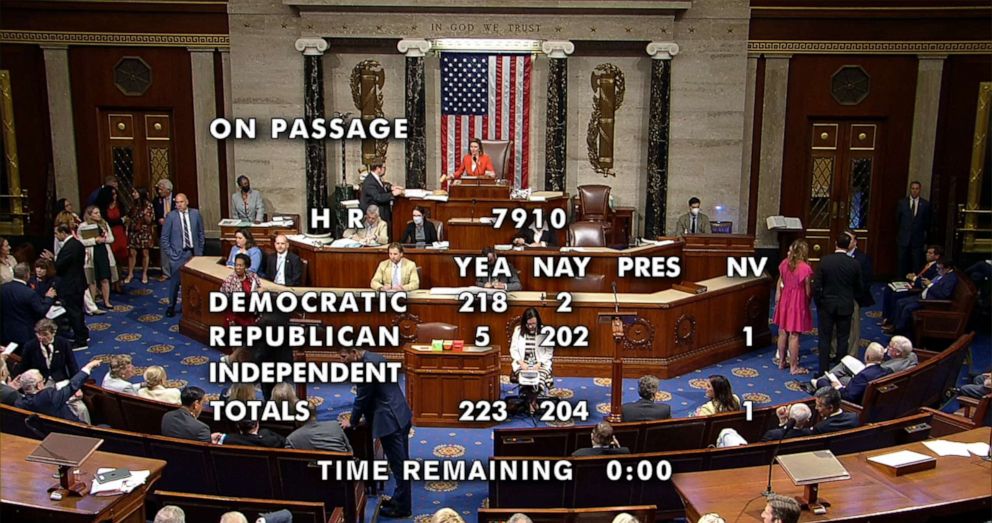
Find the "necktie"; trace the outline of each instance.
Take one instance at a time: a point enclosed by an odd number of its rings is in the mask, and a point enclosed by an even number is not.
[[[46,367],[50,368],[53,357],[54,350],[51,344],[45,345],[45,353]]]
[[[912,213],[914,217],[917,215],[917,201],[918,200],[915,199],[911,200]]]
[[[392,280],[392,285],[394,288],[398,288],[402,286],[401,279],[401,273],[399,264],[394,264]]]
[[[171,210],[171,198],[164,198],[163,201],[163,205],[164,213],[167,215]]]
[[[183,211],[182,215],[183,241],[183,245],[184,249],[188,249],[192,248],[192,241],[190,233],[190,228],[188,220],[188,213]]]
[[[691,228],[691,233],[695,234],[697,231],[697,218],[695,215],[692,217]]]
[[[279,284],[284,284],[285,280],[284,273],[285,258],[285,254],[279,254],[277,262],[277,269],[275,278],[275,282]]]

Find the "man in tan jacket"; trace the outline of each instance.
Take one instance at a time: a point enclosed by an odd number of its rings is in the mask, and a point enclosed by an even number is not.
[[[420,283],[416,263],[404,258],[404,250],[402,244],[393,242],[388,248],[389,259],[381,262],[376,270],[371,282],[371,289],[379,291],[410,291],[418,289]]]

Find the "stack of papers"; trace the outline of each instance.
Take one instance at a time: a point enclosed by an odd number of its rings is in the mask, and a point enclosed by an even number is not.
[[[423,198],[430,194],[430,191],[422,189],[404,189],[404,195],[408,198]]]
[[[340,202],[342,207],[347,208],[359,208],[359,200],[355,199],[353,200],[344,200]]]
[[[970,453],[969,444],[944,440],[934,440],[922,442],[924,445],[939,456],[954,456],[969,457]]]
[[[135,488],[145,483],[151,472],[145,469],[144,471],[132,471],[129,477],[118,480],[112,481],[102,484],[94,478],[90,492],[92,494],[107,493],[111,494],[131,492]],[[101,468],[96,472],[99,474],[106,473],[115,469],[113,468]]]
[[[910,290],[913,286],[909,283],[904,281],[895,281],[897,282],[892,282],[888,284],[889,288],[890,288],[894,291],[898,292],[902,292]]]
[[[922,462],[933,459],[929,456],[911,451],[906,450],[870,457],[867,460],[892,467],[900,467]]]
[[[61,306],[57,305],[53,305],[46,314],[46,318],[51,320],[57,318],[65,313],[67,311]]]
[[[425,196],[424,199],[427,200],[446,202],[448,201],[448,195],[443,195],[431,194]]]
[[[3,349],[2,354],[5,355],[9,355],[13,353],[19,345],[15,342],[11,342]]]

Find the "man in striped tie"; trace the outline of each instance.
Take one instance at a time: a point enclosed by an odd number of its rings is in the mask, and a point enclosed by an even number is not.
[[[180,193],[175,196],[175,206],[167,216],[161,232],[160,245],[164,264],[167,260],[171,270],[170,279],[170,299],[168,308],[166,312],[166,317],[174,317],[179,288],[181,268],[194,256],[202,256],[204,244],[204,226],[198,210],[190,208],[186,194]]]

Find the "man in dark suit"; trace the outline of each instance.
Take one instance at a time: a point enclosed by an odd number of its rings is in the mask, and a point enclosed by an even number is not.
[[[897,246],[898,274],[905,274],[923,265],[924,251],[931,218],[931,211],[929,202],[921,197],[921,184],[917,180],[910,183],[910,194],[899,202],[897,206]]]
[[[882,315],[883,319],[880,325],[884,327],[891,326],[894,318],[895,306],[898,300],[919,292],[926,288],[939,274],[937,263],[943,256],[943,248],[938,245],[929,245],[926,251],[926,262],[919,272],[906,274],[906,281],[911,284],[912,288],[906,291],[897,292],[889,286],[883,287],[882,304]]]
[[[87,346],[89,339],[89,332],[84,320],[84,296],[88,287],[84,270],[85,256],[85,248],[79,240],[74,235],[74,230],[65,224],[61,224],[56,227],[55,236],[63,244],[54,261],[59,279],[55,288],[61,304],[65,308],[67,317],[74,334],[73,346],[79,348]]]
[[[778,408],[776,412],[779,419],[779,426],[769,430],[763,435],[761,441],[778,441],[783,439],[810,435],[810,430],[807,426],[811,420],[812,412],[808,405],[804,403],[796,403],[789,406],[783,406]]]
[[[830,350],[836,328],[837,347],[847,347],[850,334],[850,324],[855,305],[855,297],[861,294],[862,281],[860,265],[846,253],[850,246],[850,237],[844,233],[837,238],[835,252],[822,258],[816,270],[813,286],[813,292],[817,307],[818,319],[818,329],[819,373],[826,372],[831,366]],[[834,365],[840,359],[835,357]]]
[[[658,390],[659,382],[657,378],[651,375],[647,375],[640,378],[639,382],[638,391],[640,398],[638,401],[622,405],[622,420],[625,422],[638,421],[649,421],[654,420],[667,419],[671,417],[671,409],[669,405],[662,403],[655,403],[654,398]]]
[[[176,207],[166,218],[160,238],[162,256],[170,265],[170,297],[169,306],[166,312],[166,316],[171,317],[175,315],[180,282],[180,276],[181,268],[194,256],[202,256],[205,241],[204,234],[204,225],[198,210],[188,207],[188,200],[185,194],[180,193],[175,196]]]
[[[384,181],[386,170],[383,164],[373,164],[369,173],[363,180],[360,193],[359,206],[363,212],[372,204],[379,205],[380,217],[392,226],[391,206],[394,198],[403,193],[403,187],[390,184]]]
[[[844,232],[850,239],[850,244],[848,255],[858,263],[861,271],[861,292],[856,295],[847,347],[837,351],[835,338],[831,353],[831,359],[837,359],[845,353],[857,358],[860,346],[861,330],[861,311],[875,304],[871,291],[871,286],[873,282],[873,272],[871,258],[866,252],[858,248],[858,240],[856,234],[849,230]]]
[[[38,370],[46,381],[50,379],[57,383],[69,379],[80,371],[71,343],[64,338],[56,336],[57,326],[52,320],[42,319],[35,325],[33,338],[24,345],[21,354],[22,359],[18,369],[25,371],[32,369]]]
[[[160,230],[164,226],[166,218],[169,214],[176,206],[173,192],[174,188],[170,179],[163,178],[156,184],[155,189],[157,195],[152,201],[155,218]],[[168,259],[162,257],[160,261],[163,281],[171,275]]]
[[[817,390],[815,394],[816,408],[821,420],[811,429],[811,434],[822,434],[855,428],[860,425],[858,415],[852,412],[841,411],[841,394],[832,387],[824,387]]]
[[[412,424],[412,414],[401,389],[397,383],[363,383],[357,385],[356,397],[350,419],[342,421],[341,426],[346,430],[352,425],[357,425],[363,418],[372,420],[372,436],[379,439],[396,480],[396,485],[391,501],[380,510],[380,514],[388,518],[404,518],[410,516],[412,506],[410,481],[402,479],[403,461],[409,460],[409,435]],[[344,362],[361,362],[379,365],[384,364],[386,360],[382,355],[354,348],[340,348],[339,355]]]
[[[317,417],[316,407],[311,403],[308,408],[309,412],[309,418],[305,423],[294,431],[286,439],[284,447],[301,450],[316,450],[337,452],[352,453],[353,449],[340,424],[336,421],[330,421],[318,422]]]
[[[273,242],[276,253],[266,256],[265,275],[267,278],[280,285],[289,286],[298,286],[302,285],[303,279],[303,263],[299,256],[293,253],[289,252],[289,245],[287,236],[280,234],[275,237]]]
[[[205,392],[201,388],[193,386],[185,386],[181,392],[181,407],[165,414],[162,419],[161,426],[161,432],[163,436],[206,442],[211,442],[211,434],[209,426],[197,419],[203,408]]]
[[[571,454],[576,457],[585,456],[614,455],[625,454],[629,454],[630,450],[626,447],[622,447],[615,438],[613,428],[609,423],[604,421],[597,424],[593,429],[591,435],[592,447],[578,449]]]
[[[40,319],[44,318],[51,304],[46,302],[33,290],[27,285],[27,281],[30,277],[30,266],[23,262],[15,265],[13,269],[14,279],[0,286],[0,311],[2,311],[2,334],[0,340],[5,345],[11,342],[15,342],[22,347],[34,338],[32,328]]]
[[[80,369],[70,380],[68,384],[61,388],[51,387],[46,387],[44,379],[39,371],[35,369],[29,370],[18,377],[24,396],[15,402],[16,407],[42,414],[61,418],[72,421],[80,421],[68,403],[89,377],[92,370],[101,364],[101,360],[92,360]]]
[[[260,428],[258,420],[244,419],[236,423],[239,433],[222,434],[218,433],[212,434],[212,442],[221,445],[235,445],[254,446],[272,448],[284,448],[286,439],[282,436],[266,428]]]
[[[878,343],[873,342],[866,348],[864,359],[865,367],[845,382],[839,379],[835,385],[825,376],[818,379],[816,383],[817,388],[832,386],[839,391],[843,400],[860,404],[869,383],[874,380],[892,373],[891,369],[881,365],[885,357],[886,349]]]
[[[943,259],[937,263],[939,274],[922,293],[906,297],[897,301],[894,314],[893,325],[889,327],[883,327],[883,332],[890,334],[898,333],[903,334],[908,333],[912,322],[912,314],[921,307],[920,302],[926,300],[950,300],[954,295],[958,280],[953,261],[949,259]]]

